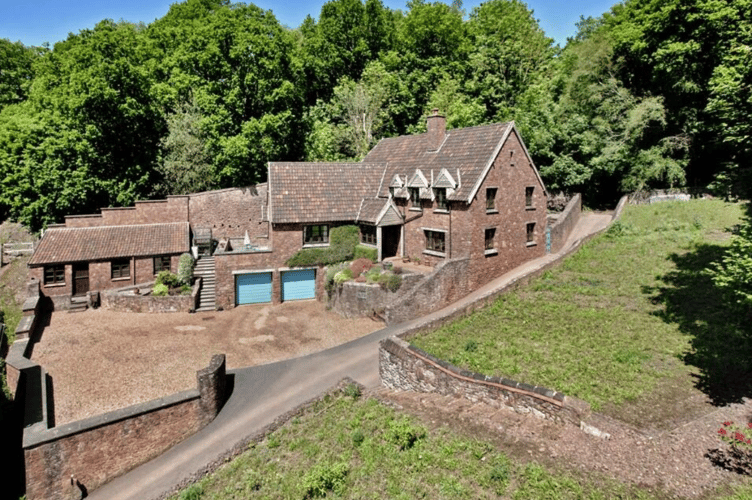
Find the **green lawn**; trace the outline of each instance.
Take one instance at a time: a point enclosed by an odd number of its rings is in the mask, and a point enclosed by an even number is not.
[[[696,380],[696,385],[721,403],[752,394],[748,382],[740,382],[740,374],[749,372],[750,347],[746,341],[735,354],[728,340],[745,338],[702,269],[719,256],[728,242],[730,229],[741,220],[744,206],[717,201],[699,200],[627,207],[619,221],[606,234],[594,239],[556,268],[520,290],[507,294],[485,309],[435,331],[412,338],[411,342],[428,352],[464,368],[552,388],[587,401],[596,409],[617,406],[658,389],[666,380]],[[729,365],[738,368],[732,375],[727,374]]]
[[[443,428],[430,432],[416,419],[398,413],[374,400],[341,395],[328,398],[308,410],[226,465],[173,498],[183,500],[223,500],[257,498],[300,499],[321,497],[356,499],[475,499],[504,497],[522,500],[547,498],[558,499],[654,498],[648,493],[601,476],[579,477],[562,471],[550,471],[536,462],[523,463],[512,459],[487,442],[457,434]]]

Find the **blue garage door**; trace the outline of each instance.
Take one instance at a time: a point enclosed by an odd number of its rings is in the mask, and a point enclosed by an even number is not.
[[[237,275],[236,280],[236,296],[238,305],[260,303],[267,303],[272,301],[272,273],[254,273],[252,274]]]
[[[283,301],[315,298],[315,269],[305,269],[303,270],[286,271],[282,272],[282,299]]]

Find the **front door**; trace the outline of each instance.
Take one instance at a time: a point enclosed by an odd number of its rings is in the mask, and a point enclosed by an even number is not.
[[[89,263],[73,264],[73,296],[81,296],[86,294],[89,290]]]
[[[400,239],[402,226],[398,225],[394,225],[392,226],[385,226],[381,228],[382,234],[381,233],[382,241],[382,260],[391,257],[397,256],[399,252]]]

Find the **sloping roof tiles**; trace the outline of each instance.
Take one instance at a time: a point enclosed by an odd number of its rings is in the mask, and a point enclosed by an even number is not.
[[[117,258],[151,256],[180,253],[189,251],[189,240],[190,230],[188,222],[173,223],[70,228],[51,228],[46,231],[29,263],[30,266],[38,265],[112,259]]]
[[[276,223],[351,221],[356,219],[363,198],[370,197],[378,190],[386,165],[378,162],[345,163],[271,162],[269,166],[269,175],[271,220]]]

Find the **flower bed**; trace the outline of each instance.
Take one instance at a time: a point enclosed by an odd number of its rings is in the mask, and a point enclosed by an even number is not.
[[[151,292],[154,282],[147,283],[101,292],[101,306],[106,309],[121,312],[146,312],[150,313],[171,312],[194,312],[197,306],[198,295],[201,285],[201,279],[197,277],[190,294],[180,295],[155,296]]]

